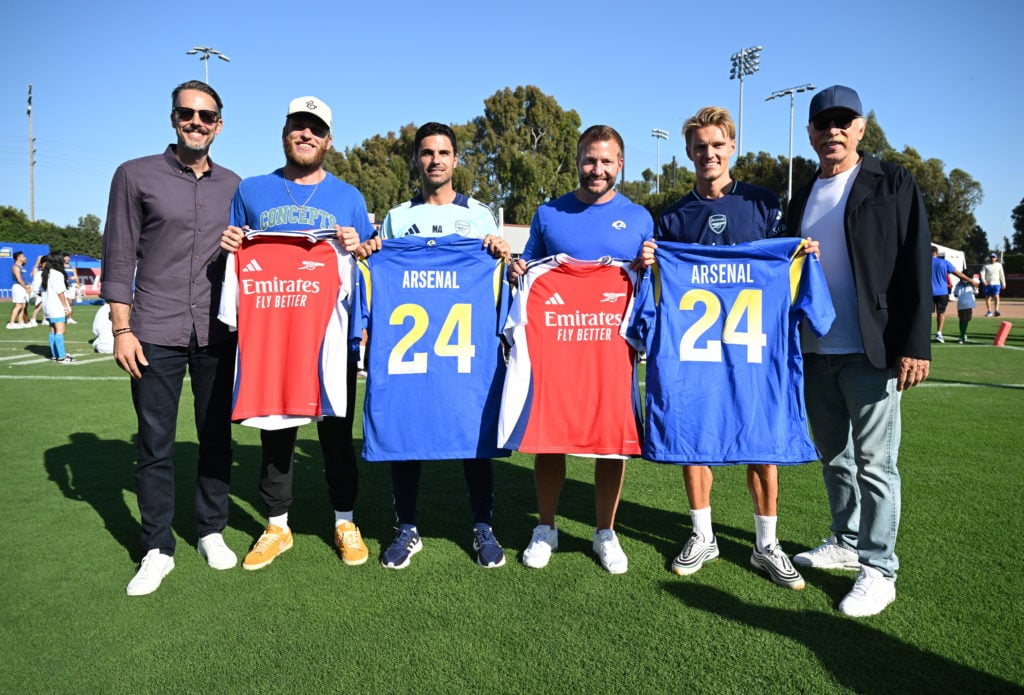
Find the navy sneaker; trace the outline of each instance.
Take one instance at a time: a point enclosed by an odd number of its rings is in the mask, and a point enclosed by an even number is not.
[[[420,551],[423,546],[416,527],[412,525],[400,525],[392,543],[384,552],[381,562],[385,568],[402,569],[410,564],[411,556]]]
[[[504,550],[495,537],[491,526],[484,524],[475,524],[473,547],[477,554],[477,563],[486,568],[496,568],[505,565]]]

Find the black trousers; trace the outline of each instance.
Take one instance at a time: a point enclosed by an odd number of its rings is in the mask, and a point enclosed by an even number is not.
[[[348,361],[347,415],[343,417],[326,417],[317,424],[318,439],[324,460],[324,471],[333,510],[345,512],[352,511],[358,490],[358,467],[352,439],[355,403],[356,369],[355,361]],[[287,513],[293,501],[294,449],[298,427],[285,429],[261,431],[262,457],[259,491],[268,511],[268,516],[276,516]]]
[[[169,556],[175,552],[175,542],[172,526],[175,503],[174,450],[179,401],[186,371],[190,374],[194,405],[194,420],[199,444],[195,496],[196,522],[198,536],[222,532],[227,523],[232,456],[230,415],[236,344],[234,339],[199,348],[194,333],[187,348],[172,347],[141,343],[143,351],[149,365],[141,368],[142,378],[132,380],[131,390],[138,423],[137,464],[135,470],[137,497],[142,524],[141,545],[144,553],[156,547]]]

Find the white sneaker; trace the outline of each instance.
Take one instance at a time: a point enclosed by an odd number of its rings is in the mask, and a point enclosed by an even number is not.
[[[38,325],[37,321],[33,319],[29,321],[26,325],[30,327],[37,327]]]
[[[525,566],[532,568],[544,568],[548,563],[552,553],[558,546],[558,528],[546,525],[538,525],[534,530],[529,544],[522,554],[522,561]]]
[[[69,316],[66,320],[67,323],[70,324],[77,324],[78,322],[74,319],[70,317]]]
[[[794,555],[792,561],[795,565],[825,569],[859,570],[861,566],[859,562],[859,556],[856,551],[839,545],[835,535],[823,540],[822,544],[810,550]]]
[[[221,533],[213,533],[205,536],[199,540],[197,548],[200,555],[207,560],[210,567],[219,570],[226,570],[235,567],[238,561],[237,556],[225,543]]]
[[[878,569],[864,565],[861,569],[853,588],[839,604],[840,613],[853,617],[866,617],[879,614],[890,604],[895,600],[895,579],[884,576]]]
[[[158,589],[164,577],[174,569],[174,562],[173,557],[161,554],[159,549],[154,548],[145,555],[136,574],[127,586],[127,596],[138,596],[150,594]]]
[[[622,574],[628,571],[628,560],[620,545],[615,532],[609,528],[595,531],[593,543],[593,549],[605,570],[612,574]]]

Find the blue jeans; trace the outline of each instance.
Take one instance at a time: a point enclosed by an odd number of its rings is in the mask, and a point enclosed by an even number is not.
[[[874,368],[864,354],[824,355],[805,353],[805,397],[810,427],[823,464],[823,475],[832,518],[831,529],[841,546],[857,550],[861,564],[877,568],[886,576],[895,578],[899,565],[895,549],[901,509],[901,484],[897,463],[901,434],[900,397],[892,370]]]
[[[142,376],[130,384],[138,422],[138,459],[135,471],[137,495],[142,524],[141,543],[143,554],[156,547],[169,556],[174,554],[175,542],[172,526],[175,504],[174,448],[179,401],[186,369],[190,372],[194,404],[194,418],[199,444],[195,502],[198,537],[223,531],[227,523],[232,456],[230,420],[236,341],[232,340],[200,348],[193,333],[189,348],[181,348],[142,343],[142,348],[149,365],[141,368]]]

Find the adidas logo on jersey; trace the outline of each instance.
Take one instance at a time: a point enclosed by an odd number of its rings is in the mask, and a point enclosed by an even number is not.
[[[557,292],[545,301],[545,304],[550,305],[564,305],[565,303],[561,297]]]
[[[257,259],[252,259],[243,267],[242,272],[261,272],[263,269],[256,260]]]

